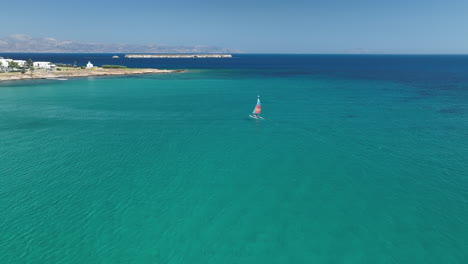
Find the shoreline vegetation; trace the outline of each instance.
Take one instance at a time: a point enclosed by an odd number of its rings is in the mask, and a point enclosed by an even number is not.
[[[144,74],[174,73],[183,72],[183,70],[169,70],[159,69],[143,68],[145,69],[137,68],[127,68],[122,66],[118,67],[109,67],[110,65],[105,65],[108,67],[95,67],[88,69],[79,68],[71,67],[61,67],[56,70],[52,71],[48,70],[38,70],[23,72],[0,72],[0,81],[28,80],[31,79],[47,79],[70,78],[82,77],[97,76],[131,75]]]

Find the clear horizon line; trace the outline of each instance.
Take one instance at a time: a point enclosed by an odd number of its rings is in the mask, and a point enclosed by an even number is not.
[[[468,53],[309,53],[305,52],[305,53],[296,52],[292,53],[284,52],[273,53],[269,52],[262,53],[258,52],[251,52],[229,53],[220,53],[222,52],[210,53],[206,52],[202,53],[161,53],[139,52],[131,52],[127,53],[117,52],[4,52],[0,51],[0,54],[221,54],[244,55],[351,55],[355,56],[378,55],[380,56],[385,55],[441,55],[445,56],[450,55],[460,56],[464,55],[468,55]]]

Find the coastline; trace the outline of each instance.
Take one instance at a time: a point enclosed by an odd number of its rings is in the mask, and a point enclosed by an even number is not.
[[[0,82],[3,81],[27,80],[34,79],[45,79],[68,78],[86,77],[93,76],[102,76],[125,75],[152,74],[169,73],[174,73],[183,72],[183,70],[173,70],[153,69],[149,68],[145,69],[134,69],[130,68],[122,69],[105,69],[96,67],[92,69],[72,69],[61,71],[43,71],[37,70],[32,73],[27,72],[27,73],[14,72],[4,73],[0,73]]]
[[[125,58],[232,58],[232,54],[127,54],[126,53]]]

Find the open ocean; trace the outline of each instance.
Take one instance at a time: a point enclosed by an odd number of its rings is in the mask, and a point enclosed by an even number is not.
[[[110,64],[173,69],[189,69],[184,73],[114,77],[95,77],[72,79],[67,81],[47,80],[0,82],[0,263],[200,263],[204,264],[343,263],[468,263],[468,56],[356,55],[237,55],[230,59],[124,59],[111,59],[112,54],[0,54],[4,57],[84,64],[89,60],[96,65]],[[255,105],[257,95],[261,95],[264,120],[248,119]]]

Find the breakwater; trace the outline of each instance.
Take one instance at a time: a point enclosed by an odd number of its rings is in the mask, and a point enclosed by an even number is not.
[[[125,55],[125,58],[230,58],[233,56],[230,54],[129,54]]]

